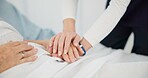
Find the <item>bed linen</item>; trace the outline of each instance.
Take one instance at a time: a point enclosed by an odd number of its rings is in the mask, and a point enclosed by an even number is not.
[[[94,50],[96,51],[90,50],[86,56],[82,57],[77,61],[73,63],[69,64],[65,62],[57,62],[61,60],[61,59],[54,57],[50,57],[48,52],[46,52],[42,46],[34,43],[30,43],[28,44],[32,45],[38,49],[38,53],[37,54],[39,58],[34,62],[27,63],[16,66],[0,74],[0,78],[147,78],[148,76],[147,71],[148,73],[148,57],[146,56],[139,55],[135,54],[128,54],[126,53],[122,50],[116,50],[109,48],[107,48],[102,45],[98,45],[96,48],[98,49]]]
[[[77,61],[73,63],[69,64],[65,62],[57,62],[62,60],[60,58],[52,57],[48,56],[51,55],[46,51],[45,51],[43,46],[33,43],[28,43],[38,49],[38,53],[37,54],[38,58],[35,62],[31,62],[18,65],[2,73],[0,73],[0,78],[148,78],[148,73],[147,75],[148,69],[148,56],[144,56],[135,54],[134,53],[130,54],[125,53],[123,50],[117,50],[109,48],[106,47],[100,44],[95,48],[89,51],[86,56],[82,57]],[[0,44],[2,44],[6,43],[10,41],[22,41],[23,39],[23,37],[10,25],[2,21],[0,21]]]

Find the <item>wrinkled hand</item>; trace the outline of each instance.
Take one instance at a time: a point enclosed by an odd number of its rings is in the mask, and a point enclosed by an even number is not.
[[[2,45],[0,45],[0,73],[10,68],[19,64],[25,63],[28,62],[32,62],[36,60],[37,58],[38,57],[34,55],[37,53],[37,50],[33,47],[27,44],[29,43],[25,42],[9,42],[9,43]],[[22,53],[23,51],[23,55]]]
[[[56,35],[51,38],[49,44],[48,49],[51,47],[53,47],[52,51],[49,52],[52,53],[56,54],[57,52],[58,56],[61,56],[63,54],[67,54],[69,50],[70,46],[70,45],[72,42],[74,46],[78,46],[79,44],[80,39],[81,41],[81,37],[75,32],[66,31],[62,32]]]

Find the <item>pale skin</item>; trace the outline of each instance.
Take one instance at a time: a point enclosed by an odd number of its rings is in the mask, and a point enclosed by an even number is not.
[[[79,43],[81,43],[87,52],[92,46],[85,38],[80,39],[82,38],[76,33],[75,26],[75,20],[71,18],[68,18],[63,21],[64,26],[63,28],[63,32],[60,33],[54,36],[50,39],[49,47],[46,49],[49,49],[51,53],[56,54],[56,56],[60,56],[64,54],[64,55],[67,54],[68,54],[68,51],[69,53],[71,46],[69,45],[74,45],[72,46],[76,49],[74,50],[73,51],[73,55],[69,56],[70,59],[72,56],[78,56],[80,57],[83,53],[82,49],[79,47]],[[79,58],[76,57],[72,58],[72,59],[76,61],[76,60]]]
[[[49,40],[26,40],[29,42],[33,42],[41,45],[45,47],[47,51],[51,53],[51,56],[62,58],[63,60],[69,63],[75,62],[80,56],[78,56],[83,54],[83,53],[81,48],[78,48],[78,49],[72,44],[70,44],[70,46],[69,50],[67,54],[62,54],[61,56],[57,56],[59,55],[55,53],[55,55],[52,51],[53,48],[49,46],[50,42]]]
[[[32,62],[36,60],[37,58],[38,57],[34,55],[37,53],[37,49],[36,49],[33,47],[29,45],[28,45],[26,41],[21,41],[23,42],[11,42],[1,45],[0,46],[0,73],[6,70],[19,64],[25,63],[28,62]],[[22,56],[21,52],[24,52],[24,56]]]
[[[30,62],[32,62],[36,60],[37,58],[38,57],[34,55],[37,53],[37,49],[36,49],[33,47],[29,45],[28,46],[28,42],[32,42],[42,45],[46,47],[48,51],[52,53],[52,48],[51,48],[47,45],[49,45],[49,40],[28,40],[30,41],[14,42],[10,42],[6,44],[0,45],[0,73],[6,71],[4,70],[10,69],[10,68],[15,66],[19,64]],[[61,58],[67,62],[72,63],[70,62],[75,62],[83,53],[81,48],[80,47],[76,47],[72,44],[70,44],[70,47],[67,53],[68,54],[62,54],[60,57]],[[79,42],[84,45],[88,43],[87,42],[85,39],[83,39]],[[87,46],[85,46],[83,47],[87,50],[91,47]],[[57,54],[52,54],[52,56],[54,56],[59,57]],[[23,55],[19,52],[24,52],[24,56],[21,56]]]
[[[66,61],[67,62],[71,63],[74,62],[80,58],[78,57],[81,57],[82,56],[84,52],[82,50],[79,46],[79,43],[81,43],[87,52],[91,47],[92,47],[90,43],[84,38],[80,39],[82,38],[76,33],[75,26],[75,20],[70,18],[66,19],[63,22],[64,26],[63,28],[63,32],[60,33],[54,36],[49,40],[32,40],[29,42],[34,42],[39,44],[45,46],[47,51],[51,53],[51,56],[58,57],[59,57]]]

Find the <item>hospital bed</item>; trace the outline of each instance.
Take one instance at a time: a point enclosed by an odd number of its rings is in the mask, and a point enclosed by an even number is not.
[[[39,58],[34,62],[27,63],[16,66],[0,74],[0,78],[147,78],[148,76],[147,71],[148,73],[148,57],[146,56],[139,55],[135,54],[129,54],[122,51],[124,50],[116,50],[109,48],[102,46],[104,45],[98,44],[98,45],[95,50],[91,49],[86,56],[82,57],[77,61],[73,63],[69,64],[65,62],[60,62],[56,61],[59,60],[60,61],[61,59],[54,57],[50,57],[48,52],[46,52],[42,46],[34,43],[30,43],[30,45],[32,45],[38,49],[38,54],[37,54]]]

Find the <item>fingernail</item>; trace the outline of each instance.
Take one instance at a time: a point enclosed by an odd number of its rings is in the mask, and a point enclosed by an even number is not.
[[[61,56],[62,54],[62,52],[60,51],[58,51],[58,56]]]
[[[38,57],[39,56],[34,56],[33,58],[34,62]]]
[[[69,58],[68,60],[67,60],[69,64],[70,62]]]
[[[64,50],[64,54],[67,54],[67,50]]]
[[[57,50],[53,49],[53,53],[56,53],[56,51]]]

